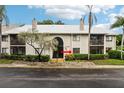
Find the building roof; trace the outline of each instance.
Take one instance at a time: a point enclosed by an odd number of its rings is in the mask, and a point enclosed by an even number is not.
[[[19,25],[15,25],[13,24],[11,25],[7,25],[9,26],[3,25],[2,26],[2,31],[6,31],[19,27]]]
[[[80,25],[37,25],[37,31],[38,29],[39,33],[43,33],[58,34],[88,34],[88,26],[84,26],[84,31],[81,31],[80,29]],[[94,34],[104,34],[115,35],[116,33],[108,28],[110,27],[106,25],[105,26],[101,25],[97,25],[93,27],[92,28],[91,33]],[[21,32],[25,32],[32,28],[32,25],[23,25],[25,26],[15,28],[7,31],[3,31],[2,35],[3,34],[17,34]]]

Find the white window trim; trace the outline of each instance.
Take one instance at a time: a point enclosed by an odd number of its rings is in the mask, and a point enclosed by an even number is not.
[[[106,41],[112,41],[113,39],[113,37],[111,36],[106,36]]]
[[[78,35],[73,35],[73,41],[80,41],[80,36]]]
[[[6,48],[3,48],[2,49],[2,53],[7,53],[8,48],[4,47]],[[3,50],[4,49],[4,52]]]

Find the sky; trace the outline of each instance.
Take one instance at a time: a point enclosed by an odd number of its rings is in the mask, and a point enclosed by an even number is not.
[[[33,5],[35,6],[24,5],[26,6],[22,5],[9,5],[5,7],[7,8],[7,14],[9,18],[11,24],[31,24],[31,20],[34,18],[35,18],[40,21],[41,20],[48,19],[52,19],[54,21],[61,20],[66,24],[79,24],[79,22],[80,18],[84,16],[85,15],[87,15],[87,12],[88,10],[86,6],[75,6],[59,5],[50,5],[42,6],[44,5],[39,6]],[[114,17],[118,15],[124,15],[124,6],[120,5],[116,6],[103,5],[101,6],[95,6],[93,7],[93,11],[96,15],[97,19],[97,24],[103,24],[110,23],[114,22],[115,18]]]
[[[66,24],[71,25],[78,25],[80,22],[80,18],[87,15],[88,13],[88,8],[86,6],[82,5],[83,6],[75,5],[76,6],[72,5],[8,5],[7,7],[6,5],[7,14],[11,25],[12,24],[31,24],[33,18],[35,18],[39,21],[46,20],[46,19],[50,19],[54,21],[60,20]],[[116,20],[115,16],[124,16],[124,6],[122,5],[94,5],[93,8],[93,12],[96,16],[97,17],[97,21],[96,25],[103,24],[111,24],[115,22]],[[87,22],[84,23],[87,24]],[[86,19],[85,21],[87,21]]]

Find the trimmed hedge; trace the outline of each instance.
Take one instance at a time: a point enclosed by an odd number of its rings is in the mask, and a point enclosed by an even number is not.
[[[20,60],[34,62],[38,62],[39,60],[37,59],[39,59],[37,55],[11,55],[5,54],[1,54],[1,58],[5,59],[16,60]],[[41,58],[41,62],[48,62],[50,60],[50,56],[48,55],[41,55],[40,60]]]
[[[88,58],[88,54],[70,54],[65,56],[65,60],[71,61],[74,60],[87,60]],[[97,60],[104,59],[108,58],[108,55],[104,54],[91,54],[90,57],[91,60]]]
[[[116,50],[111,50],[108,52],[109,58],[116,59],[121,59],[121,52]],[[123,54],[123,59],[124,57],[124,52]]]
[[[77,60],[87,60],[88,59],[88,55],[86,54],[72,54],[74,55],[74,59]]]
[[[108,55],[104,54],[91,54],[90,57],[91,60],[95,60],[106,59],[108,58]]]

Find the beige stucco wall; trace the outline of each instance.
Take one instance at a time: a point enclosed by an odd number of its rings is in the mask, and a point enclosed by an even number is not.
[[[116,36],[112,36],[112,41],[106,41],[106,47],[111,47],[113,49],[111,50],[116,50]]]
[[[8,34],[8,41],[4,42],[1,42],[1,51],[2,53],[2,48],[7,48],[7,53],[10,54],[10,36]]]
[[[85,41],[88,41],[88,36],[86,35],[79,35],[80,37],[80,41],[73,41],[73,35],[69,34],[64,34],[62,35],[50,35],[51,40],[55,38],[55,37],[59,37],[62,38],[62,39],[64,43],[64,50],[72,50],[73,52],[73,48],[80,48],[80,53],[87,54],[88,52],[88,42]],[[34,55],[35,54],[35,50],[30,46],[26,44],[26,53],[27,55],[32,54]],[[49,50],[45,50],[44,49],[43,54],[50,54],[51,56],[52,59],[53,53],[52,55],[53,51],[52,49]]]
[[[85,54],[89,53],[88,52],[88,35],[83,34],[79,34],[80,38],[80,41],[74,41],[73,39],[73,35],[71,34],[51,34],[50,36],[51,40],[55,38],[55,37],[59,37],[62,38],[62,39],[64,43],[64,50],[72,50],[73,52],[73,48],[80,48],[80,53]],[[112,42],[107,42],[106,40],[106,36],[105,34],[104,41],[104,53],[106,53],[106,47],[112,47],[112,49],[116,49],[116,38],[117,37],[113,36]],[[26,55],[34,55],[35,54],[35,50],[30,46],[26,44]],[[2,42],[2,48],[8,48],[7,51],[8,54],[10,54],[10,37],[8,37],[8,42]],[[51,49],[49,50],[45,50],[44,49],[43,54],[49,54],[52,59],[53,54],[53,50]]]
[[[89,53],[88,52],[88,35],[79,35],[80,37],[80,41],[73,41],[73,37],[72,40],[72,44],[73,42],[72,47],[72,51],[73,49],[74,48],[80,48],[80,53],[85,54]]]

